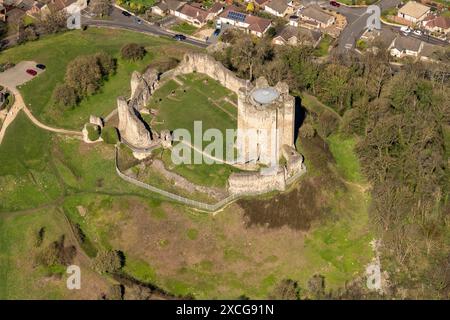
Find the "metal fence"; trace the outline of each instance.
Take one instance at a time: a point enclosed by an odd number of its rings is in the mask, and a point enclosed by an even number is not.
[[[151,185],[138,180],[125,174],[119,169],[118,162],[118,149],[116,145],[115,154],[115,165],[116,171],[120,178],[134,185],[148,190],[168,198],[174,201],[208,212],[215,212],[221,209],[227,205],[235,201],[240,198],[248,196],[254,196],[263,194],[264,193],[252,192],[245,192],[238,194],[234,194],[227,197],[221,200],[214,204],[210,204],[186,198]],[[306,172],[306,167],[302,166],[302,171],[291,177],[286,180],[287,185],[291,184]]]

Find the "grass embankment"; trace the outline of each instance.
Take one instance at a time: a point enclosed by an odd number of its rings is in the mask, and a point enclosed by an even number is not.
[[[171,27],[171,30],[177,32],[189,35],[193,35],[198,29],[198,28],[186,22],[182,22],[180,23],[175,25]]]

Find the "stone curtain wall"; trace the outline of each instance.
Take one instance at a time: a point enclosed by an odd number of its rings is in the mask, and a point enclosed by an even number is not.
[[[118,164],[118,149],[116,146],[115,157],[115,166],[116,172],[120,178],[136,186],[150,191],[177,202],[199,209],[203,211],[211,212],[215,212],[223,208],[229,204],[237,200],[246,196],[254,196],[269,192],[261,190],[259,191],[254,190],[250,191],[244,191],[237,194],[232,194],[224,199],[214,204],[209,204],[198,201],[192,200],[164,190],[146,183],[145,183],[127,175],[120,170]],[[294,182],[302,175],[306,172],[306,168],[303,165],[303,169],[294,176],[287,179],[285,185],[286,186]],[[283,174],[283,180],[284,178],[284,172]]]
[[[282,191],[286,190],[285,167],[279,169],[275,175],[263,175],[259,172],[252,172],[234,173],[229,177],[228,182],[228,189],[231,194],[244,194],[250,191],[259,194],[270,192],[275,190]]]
[[[246,80],[236,77],[234,73],[223,66],[220,62],[216,61],[213,57],[207,54],[199,53],[186,53],[183,58],[180,64],[174,69],[173,76],[181,74],[187,74],[195,72],[203,73],[220,82],[223,86],[236,93],[238,93],[239,89],[246,86]],[[251,86],[251,82],[247,85]]]

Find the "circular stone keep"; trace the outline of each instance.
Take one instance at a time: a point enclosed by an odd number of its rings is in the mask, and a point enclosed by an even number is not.
[[[279,93],[278,92],[275,88],[271,87],[267,87],[265,88],[259,88],[254,90],[252,94],[252,97],[254,101],[258,103],[263,105],[272,103],[275,100],[279,97]]]

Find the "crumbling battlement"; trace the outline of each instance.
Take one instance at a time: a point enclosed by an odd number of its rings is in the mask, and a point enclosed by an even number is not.
[[[226,68],[219,62],[215,60],[212,56],[202,53],[186,53],[181,62],[174,70],[173,76],[176,76],[180,74],[187,74],[195,72],[203,73],[220,82],[225,87],[232,91],[237,93],[240,88],[247,86],[245,85],[252,86],[246,80],[238,78],[233,72]]]
[[[137,110],[139,110],[147,105],[153,93],[158,87],[159,77],[157,70],[150,68],[149,67],[143,75],[136,71],[132,72],[131,82],[131,91],[130,104]]]
[[[138,117],[137,112],[127,101],[124,97],[119,97],[117,100],[118,111],[119,121],[119,131],[122,139],[123,139],[128,143],[137,148],[149,148],[152,144],[151,133],[146,127],[142,120]]]
[[[264,175],[259,172],[245,172],[235,173],[231,174],[228,180],[228,190],[230,194],[247,194],[252,193],[257,194],[261,194],[276,190],[280,191],[284,191],[286,188],[285,169],[281,166],[274,175]]]

